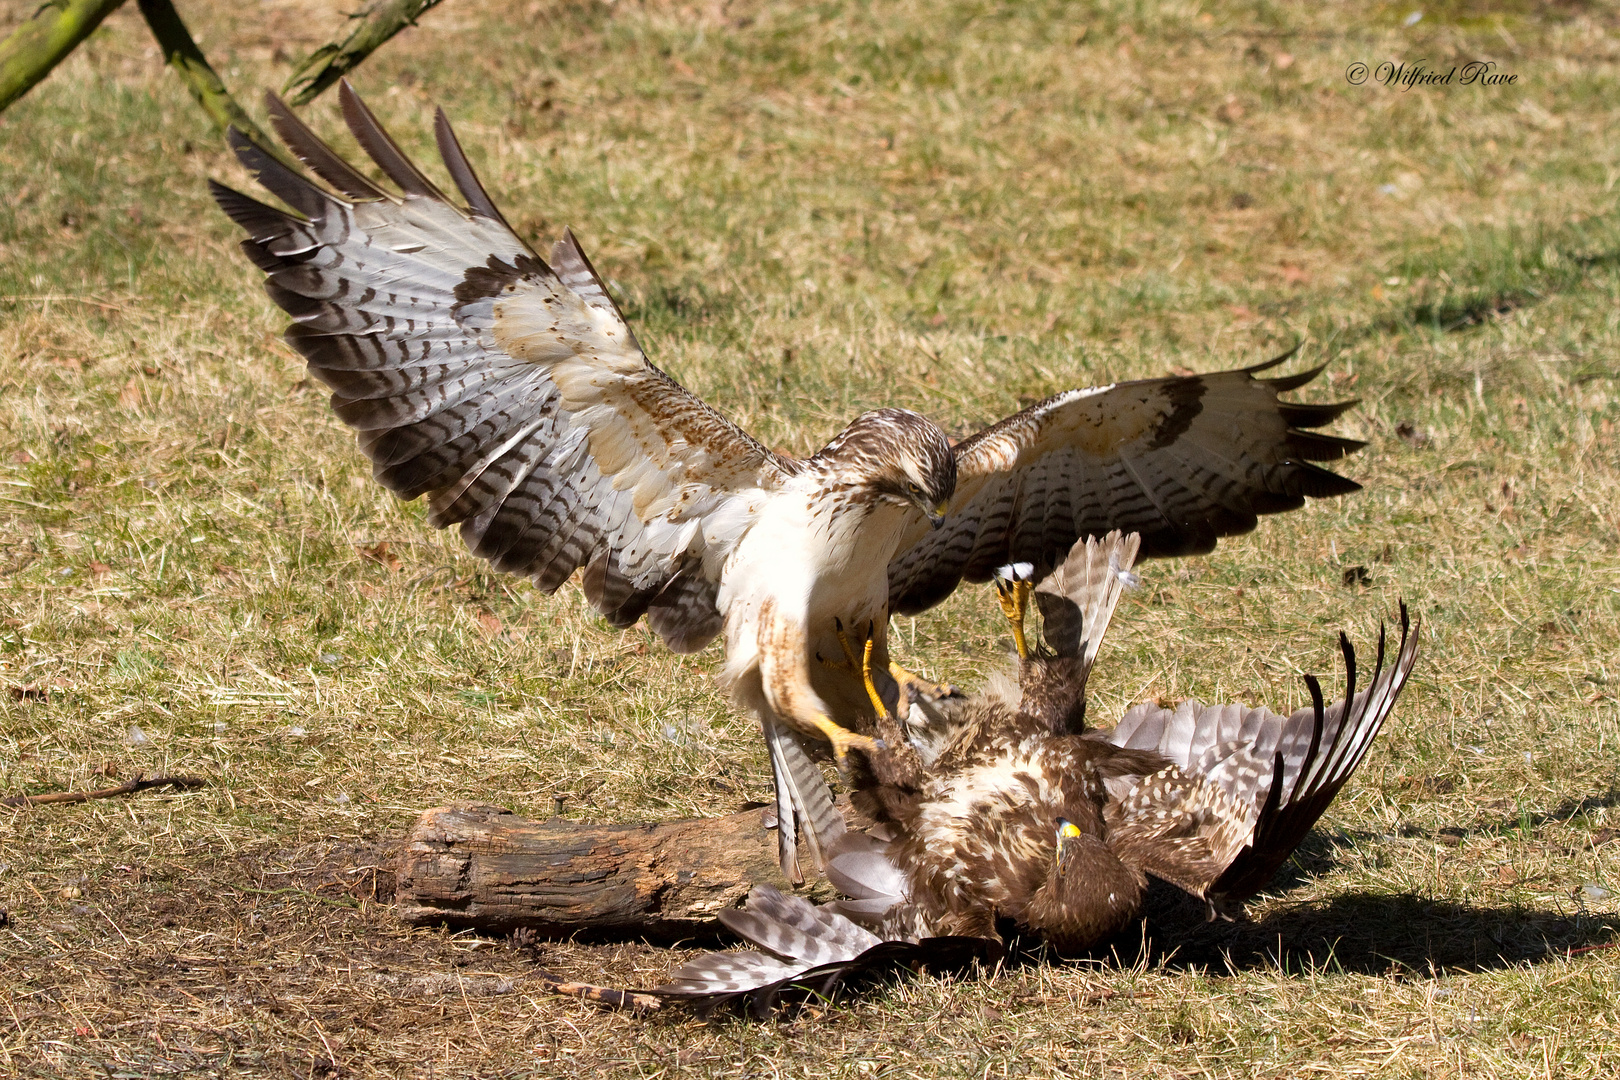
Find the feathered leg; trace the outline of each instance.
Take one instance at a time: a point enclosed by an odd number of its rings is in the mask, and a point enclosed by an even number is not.
[[[845,824],[825,780],[797,734],[762,712],[761,721],[771,758],[775,791],[780,865],[785,877],[794,884],[803,884],[805,877],[799,865],[797,849],[798,826],[803,824],[807,846],[818,871],[824,867],[823,847],[844,833]]]
[[[1015,563],[998,568],[994,573],[994,579],[1001,608],[1011,627],[1016,651],[1020,661],[1030,657],[1024,628],[1028,602],[1034,588],[1031,578],[1033,567],[1030,563]]]

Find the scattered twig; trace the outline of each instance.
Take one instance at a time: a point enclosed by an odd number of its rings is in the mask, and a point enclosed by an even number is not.
[[[1118,991],[1110,989],[1101,989],[1080,995],[1078,1003],[1084,1006],[1091,1006],[1114,1000],[1137,1000],[1151,998],[1155,996],[1152,992],[1140,991]]]
[[[206,786],[207,781],[198,777],[176,775],[145,779],[139,776],[123,784],[109,788],[90,791],[70,791],[27,796],[15,796],[0,798],[0,806],[13,807],[24,807],[45,804],[62,804],[117,797],[153,788],[170,787],[186,790],[194,790]]]
[[[123,306],[85,297],[70,296],[63,294],[42,294],[40,295],[0,295],[0,302],[8,303],[37,302],[47,303],[64,302],[78,303],[114,311],[123,311],[128,310]]]
[[[654,1010],[662,1006],[662,999],[655,995],[633,991],[623,991],[595,985],[564,980],[543,969],[536,969],[533,975],[547,991],[561,995],[575,997],[611,1008],[643,1012]]]
[[[367,6],[349,17],[359,24],[341,41],[333,41],[314,51],[297,66],[285,85],[283,93],[296,108],[307,104],[363,61],[372,52],[405,28],[415,25],[415,19],[442,0],[373,0]]]
[[[1567,950],[1567,956],[1573,956],[1603,950],[1620,947],[1620,940],[1616,940],[1589,946]]]

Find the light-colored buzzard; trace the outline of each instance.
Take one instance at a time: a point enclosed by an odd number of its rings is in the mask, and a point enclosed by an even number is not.
[[[316,185],[233,132],[237,156],[293,214],[213,184],[219,206],[249,233],[242,248],[266,274],[269,296],[295,319],[286,337],[333,392],[332,408],[356,430],[378,480],[405,500],[427,495],[434,526],[458,525],[471,552],[550,591],[581,570],[584,594],[614,627],[642,619],[676,651],[690,652],[725,634],[724,683],[761,718],[776,777],[784,870],[796,879],[795,824],[801,824],[819,866],[823,843],[843,828],[810,753],[827,740],[837,756],[873,744],[830,718],[858,725],[875,715],[858,674],[815,661],[840,654],[835,626],[872,627],[880,692],[892,703],[898,690],[885,669],[887,616],[921,611],[1008,561],[1049,568],[1078,537],[1120,527],[1141,532],[1146,556],[1208,552],[1218,537],[1253,529],[1257,518],[1359,486],[1310,462],[1337,459],[1361,444],[1312,432],[1350,406],[1284,403],[1278,399],[1316,374],[1257,379],[1264,367],[1068,391],[1033,406],[952,448],[940,428],[909,410],[866,412],[808,460],[771,452],[650,363],[605,285],[568,231],[544,259],[510,228],[474,174],[441,110],[436,119],[437,146],[466,207],[455,204],[404,155],[346,84],[341,109],[359,143],[399,190],[390,192],[345,161],[272,96],[271,121],[284,142],[331,190]]]

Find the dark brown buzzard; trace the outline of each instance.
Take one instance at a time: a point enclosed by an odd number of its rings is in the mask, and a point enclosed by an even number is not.
[[[739,998],[766,1009],[791,986],[825,991],[849,975],[879,964],[931,962],[936,939],[946,959],[967,955],[964,939],[999,945],[998,923],[1010,923],[1066,952],[1092,947],[1137,918],[1149,875],[1207,900],[1212,916],[1231,912],[1265,886],[1358,766],[1394,705],[1416,660],[1418,633],[1401,607],[1401,640],[1387,668],[1383,632],[1369,685],[1358,692],[1355,652],[1341,634],[1347,681],[1346,696],[1326,706],[1317,680],[1305,677],[1313,704],[1286,717],[1241,705],[1137,705],[1109,732],[1081,728],[1083,684],[1100,635],[1129,571],[1130,545],[1116,536],[1079,546],[1052,578],[1046,638],[1056,649],[1021,659],[1019,685],[997,684],[976,698],[933,712],[925,737],[914,739],[923,761],[920,776],[873,776],[856,798],[880,823],[868,832],[848,832],[833,846],[828,877],[851,899],[818,907],[763,886],[724,923],[756,948],[708,955],[682,966],[657,993],[711,1008]]]

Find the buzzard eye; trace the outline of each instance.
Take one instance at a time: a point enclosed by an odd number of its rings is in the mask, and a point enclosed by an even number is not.
[[[907,486],[908,494],[914,497],[921,499],[923,492],[919,485],[913,482],[908,482]]]

